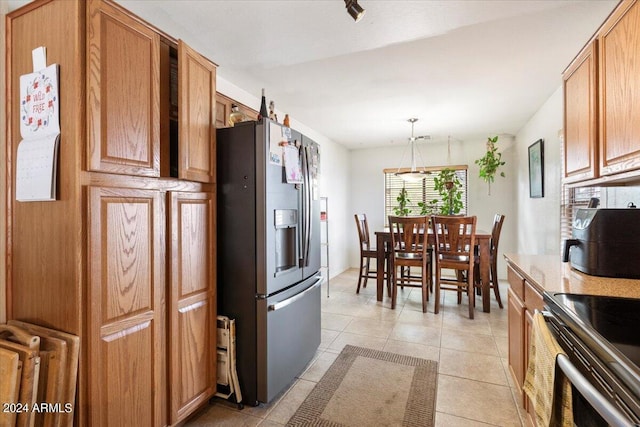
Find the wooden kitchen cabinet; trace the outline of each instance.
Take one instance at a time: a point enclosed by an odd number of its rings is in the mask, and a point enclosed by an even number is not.
[[[216,329],[210,325],[216,325],[216,290],[215,286],[216,264],[215,243],[216,226],[215,219],[215,193],[206,193],[169,192],[169,253],[170,257],[169,270],[170,289],[169,302],[169,375],[170,423],[173,424],[183,419],[211,397],[216,392]]]
[[[162,149],[162,155],[179,157],[168,162],[177,163],[178,175],[181,179],[210,183],[215,182],[215,114],[216,66],[182,41],[177,42],[178,82],[170,80],[172,69],[161,67],[161,37],[159,33],[118,7],[103,1],[88,2],[89,14],[88,43],[89,48],[88,99],[89,136],[87,148],[88,170],[154,177],[160,176],[161,146],[175,145],[175,152]],[[161,126],[170,122],[161,103],[169,103],[171,89],[160,86],[174,84],[178,89],[178,135],[163,132],[161,137]]]
[[[572,182],[599,177],[599,166],[597,158],[598,151],[597,120],[597,40],[592,40],[563,74],[564,88],[564,174],[565,182]]]
[[[178,48],[178,60],[179,134],[178,147],[179,178],[208,183],[215,183],[216,171],[216,133],[215,120],[216,66],[187,45],[183,41],[179,41]]]
[[[605,23],[598,33],[599,47],[599,97],[600,109],[600,175],[609,175],[640,168],[640,30],[640,3],[633,1],[623,1]]]
[[[521,390],[524,380],[524,338],[523,319],[525,310],[524,299],[524,288],[525,280],[519,273],[509,266],[507,269],[507,278],[509,283],[508,298],[508,326],[509,348],[509,364],[512,375]]]
[[[223,128],[228,126],[228,121],[229,115],[231,111],[231,105],[224,102],[220,99],[221,95],[216,93],[216,113],[215,122],[216,128]]]
[[[160,84],[159,54],[160,50],[160,37],[157,32],[135,19],[120,8],[103,1],[89,1],[88,6],[88,25],[87,32],[88,54],[87,95],[87,121],[88,125],[87,154],[88,170],[142,176],[159,176],[160,170],[160,112],[159,108]]]
[[[566,184],[595,179],[594,183],[614,182],[618,180],[640,179],[640,121],[637,116],[640,109],[640,34],[637,30],[640,26],[640,4],[635,0],[623,0],[602,25],[594,37],[564,72],[564,124],[565,146],[564,180]]]
[[[508,290],[508,330],[509,352],[508,357],[510,370],[521,394],[521,389],[524,379],[524,341],[523,320],[525,309],[523,301],[515,295],[511,289]]]
[[[530,406],[528,398],[522,389],[529,361],[529,351],[531,339],[531,330],[533,322],[533,315],[536,310],[542,310],[544,304],[541,293],[537,290],[535,285],[526,279],[510,265],[507,266],[507,274],[510,287],[508,291],[508,314],[509,368],[521,397],[521,403],[529,415],[530,421],[534,419],[533,410]]]
[[[89,378],[90,412],[87,425],[131,425],[134,413],[136,425],[145,426],[165,425],[164,409],[166,396],[156,390],[166,390],[165,379],[165,272],[164,215],[163,202],[159,191],[100,187],[88,187],[88,246],[89,250],[87,299],[91,308],[88,312],[88,333],[85,340],[89,343],[88,364],[92,370]]]
[[[216,95],[216,128],[230,127],[228,122],[232,104],[237,105],[240,112],[242,112],[245,116],[245,120],[257,120],[258,112],[255,110],[250,108],[245,105],[234,100],[218,92]]]
[[[80,336],[78,384],[74,421],[77,426],[162,426],[181,423],[216,392],[216,365],[215,174],[215,132],[214,125],[215,65],[114,3],[100,0],[37,0],[7,15],[7,89],[10,101],[19,99],[19,75],[32,72],[31,50],[39,46],[47,47],[47,63],[59,63],[60,139],[57,184],[58,199],[50,202],[18,202],[15,198],[15,160],[20,139],[18,102],[9,102],[7,111],[9,172],[8,186],[7,318],[28,321]],[[167,124],[180,106],[181,144],[173,146],[186,155],[182,177],[171,177],[169,165],[181,152],[171,153],[172,129]],[[188,69],[181,73],[182,98],[173,106],[170,97],[172,47],[177,61]],[[179,52],[190,52],[181,61]]]

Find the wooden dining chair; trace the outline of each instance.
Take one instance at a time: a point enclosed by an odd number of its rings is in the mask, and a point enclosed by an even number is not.
[[[431,249],[428,244],[428,232],[429,216],[404,217],[396,216],[389,216],[389,222],[392,253],[390,259],[389,275],[391,283],[391,293],[392,297],[391,308],[395,309],[397,298],[398,286],[420,287],[422,291],[422,310],[426,312],[429,295],[429,287],[432,281],[431,272]],[[420,274],[415,273],[415,268],[413,274],[402,274],[403,269],[411,267],[419,267]]]
[[[475,296],[473,291],[474,281],[474,253],[477,216],[432,216],[431,221],[434,237],[435,279],[435,314],[439,312],[440,290],[455,290],[458,294],[458,304],[461,304],[461,293],[466,293],[469,299],[469,318],[474,319]],[[454,270],[455,276],[443,276],[443,270]]]
[[[490,265],[489,288],[493,288],[495,297],[501,310],[503,308],[503,304],[501,300],[497,270],[498,247],[502,226],[506,215],[496,214],[494,218],[490,242]],[[478,256],[475,259],[474,271],[476,286],[479,290],[480,286],[480,275],[479,270],[480,260]]]
[[[356,293],[359,293],[361,287],[366,288],[367,280],[368,278],[377,279],[377,271],[370,268],[371,259],[375,263],[377,259],[377,251],[370,241],[369,229],[366,214],[355,214],[354,217],[356,222],[359,240],[360,256],[360,264],[358,281]]]

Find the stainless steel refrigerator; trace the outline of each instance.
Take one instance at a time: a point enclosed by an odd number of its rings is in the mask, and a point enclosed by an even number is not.
[[[232,127],[217,130],[218,262],[218,313],[236,319],[236,338],[237,370],[244,403],[251,405],[269,402],[289,385],[311,360],[320,344],[320,287],[322,280],[320,273],[320,209],[318,192],[319,150],[317,144],[300,133],[266,119],[261,122],[242,122]]]

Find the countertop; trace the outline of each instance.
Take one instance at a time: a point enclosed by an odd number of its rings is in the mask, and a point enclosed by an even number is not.
[[[640,299],[640,280],[634,279],[627,279],[593,276],[585,274],[571,268],[569,263],[563,263],[560,256],[544,255],[525,255],[508,253],[504,255],[508,263],[519,273],[542,292],[584,294],[621,297],[634,298]]]

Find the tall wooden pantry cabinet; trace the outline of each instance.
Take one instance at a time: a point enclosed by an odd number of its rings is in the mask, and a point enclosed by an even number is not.
[[[216,386],[215,155],[215,116],[216,66],[181,41],[177,41],[112,2],[100,0],[37,0],[7,15],[7,152],[9,176],[7,182],[8,220],[8,317],[35,323],[79,335],[81,348],[75,419],[77,425],[106,426],[160,426],[178,424],[214,395]],[[24,202],[15,200],[16,158],[20,137],[19,77],[32,71],[31,50],[42,45],[47,48],[47,64],[59,64],[60,137],[56,201]]]

